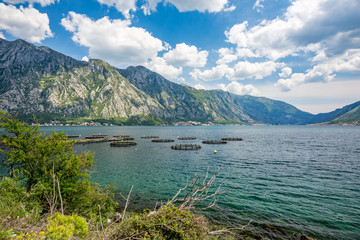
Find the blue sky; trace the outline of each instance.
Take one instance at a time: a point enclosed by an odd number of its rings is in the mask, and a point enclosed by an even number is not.
[[[220,89],[242,95],[247,94],[267,97],[288,102],[305,111],[315,113],[331,111],[360,99],[360,0],[176,0],[1,0],[0,5],[0,38],[11,40],[21,38],[38,45],[44,45],[80,60],[95,58],[102,59],[119,68],[124,68],[130,65],[143,65],[152,70],[177,83],[183,83],[201,89]]]

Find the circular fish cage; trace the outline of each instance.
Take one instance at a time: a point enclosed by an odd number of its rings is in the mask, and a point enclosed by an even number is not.
[[[228,141],[220,140],[203,140],[202,143],[205,144],[226,144],[227,142]]]
[[[140,138],[148,139],[159,138],[159,136],[147,136],[145,135]]]
[[[241,141],[244,139],[240,138],[230,137],[232,138],[221,138],[221,140],[226,141]]]
[[[110,145],[112,147],[128,147],[133,146],[138,144],[135,142],[111,142]]]
[[[196,137],[178,137],[178,140],[196,140]]]
[[[162,143],[165,142],[173,142],[176,140],[172,139],[152,139],[152,142]]]
[[[178,144],[171,146],[171,149],[176,150],[197,150],[201,148],[201,146],[197,144]]]

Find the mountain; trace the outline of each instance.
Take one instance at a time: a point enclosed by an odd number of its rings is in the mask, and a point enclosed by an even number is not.
[[[127,124],[154,124],[171,123],[177,121],[190,121],[228,123],[306,124],[333,120],[355,109],[355,105],[332,113],[315,115],[301,111],[290,104],[261,97],[241,96],[218,90],[198,90],[189,86],[176,84],[142,66],[130,67],[123,69],[118,69],[101,60],[79,61],[48,48],[35,46],[23,40],[9,41],[0,39],[0,110],[15,114],[23,120],[31,121],[33,113],[39,122],[49,122],[53,120],[68,122],[78,122],[91,120]],[[349,113],[346,118],[354,116]]]

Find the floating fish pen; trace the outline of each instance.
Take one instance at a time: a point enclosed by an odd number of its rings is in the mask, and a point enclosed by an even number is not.
[[[69,138],[78,138],[80,136],[78,135],[68,135],[66,136],[69,140]]]
[[[226,144],[227,142],[228,141],[220,140],[203,140],[202,143],[205,144]]]
[[[149,139],[159,138],[159,136],[143,136],[140,138]]]
[[[196,140],[196,137],[178,137],[178,140]]]
[[[132,137],[122,137],[118,139],[129,141],[130,140],[134,140],[134,138]]]
[[[221,140],[226,141],[241,141],[244,139],[240,138],[221,138]]]
[[[173,142],[176,140],[172,139],[152,139],[152,142],[161,142],[159,143],[168,142]]]
[[[201,146],[197,144],[178,144],[171,146],[171,149],[176,150],[196,150],[201,148]]]
[[[128,147],[133,146],[138,144],[135,142],[111,142],[110,145],[112,147]]]
[[[91,135],[93,136],[86,136],[85,139],[100,139],[105,138],[105,136],[95,135]]]
[[[96,136],[103,137],[108,136],[104,134],[92,134],[92,136]]]
[[[131,136],[129,135],[115,135],[112,137],[119,138],[126,138]]]
[[[119,141],[123,141],[122,139],[116,138],[92,138],[90,139],[81,139],[76,141],[75,144],[84,144],[82,145],[87,144],[97,143],[110,142]]]

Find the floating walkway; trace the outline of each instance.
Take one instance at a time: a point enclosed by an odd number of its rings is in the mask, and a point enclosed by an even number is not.
[[[173,142],[176,140],[172,139],[152,139],[152,142],[161,142],[159,143],[168,142]]]
[[[118,138],[118,139],[126,141],[134,140],[134,138],[132,137],[120,137],[122,138]]]
[[[110,145],[112,147],[128,147],[133,146],[138,144],[136,142],[132,142],[126,141],[124,142],[111,142]]]
[[[221,138],[221,140],[226,141],[241,141],[244,139],[240,138]]]
[[[75,144],[84,144],[82,145],[86,144],[99,143],[108,142],[123,141],[122,139],[118,138],[107,138],[101,137],[103,138],[95,138],[85,139],[81,139],[76,141]]]
[[[115,135],[112,137],[119,138],[123,138],[130,137],[130,135]]]
[[[205,144],[226,144],[227,142],[228,141],[220,140],[203,140],[202,143]]]
[[[81,135],[66,135],[66,136],[68,139],[71,138],[77,138]]]
[[[201,146],[197,144],[178,144],[171,146],[171,149],[176,150],[197,150],[201,148]]]
[[[104,136],[86,136],[85,139],[100,139],[104,138]]]
[[[148,139],[159,138],[159,136],[145,136],[147,135],[143,136],[140,138]]]
[[[178,137],[178,140],[196,140],[196,137]]]

